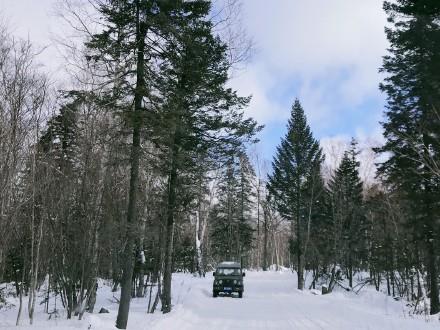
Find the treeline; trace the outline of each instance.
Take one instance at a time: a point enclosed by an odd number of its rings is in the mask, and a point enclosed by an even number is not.
[[[292,267],[298,272],[298,289],[304,289],[306,273],[312,276],[311,287],[326,285],[331,292],[338,285],[355,292],[368,283],[386,289],[389,295],[404,297],[418,308],[429,297],[431,314],[439,312],[438,275],[440,245],[438,161],[439,149],[440,66],[439,6],[432,1],[401,0],[384,6],[394,26],[386,30],[391,46],[382,68],[387,77],[380,88],[389,96],[384,127],[386,144],[375,151],[388,159],[379,165],[376,184],[368,184],[360,179],[357,142],[352,141],[331,177],[324,177],[322,169],[325,158],[319,143],[313,136],[300,102],[295,100],[285,134],[269,169],[258,153],[248,152],[262,126],[242,113],[250,100],[227,87],[230,72],[246,55],[247,48],[237,49],[237,43],[222,35],[221,25],[230,23],[213,14],[211,1],[96,1],[101,24],[96,33],[81,20],[77,31],[82,32],[85,41],[76,59],[75,89],[53,93],[49,81],[35,62],[35,52],[29,42],[17,41],[3,28],[0,41],[0,282],[13,282],[20,301],[18,325],[25,295],[31,322],[38,291],[46,290],[46,310],[49,314],[49,300],[59,299],[71,318],[94,310],[98,278],[110,280],[115,291],[121,288],[117,328],[126,328],[131,297],[148,297],[146,310],[153,313],[159,305],[165,314],[171,310],[171,280],[173,271],[188,271],[202,276],[221,260],[240,260],[246,267],[267,270],[271,265]],[[355,278],[360,272],[370,274],[357,286]],[[80,16],[74,7],[68,5],[66,15]]]

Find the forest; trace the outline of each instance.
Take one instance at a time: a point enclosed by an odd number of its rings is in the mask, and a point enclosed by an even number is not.
[[[32,322],[36,305],[45,304],[47,314],[53,313],[48,303],[57,298],[71,320],[94,312],[99,279],[109,280],[119,302],[116,327],[125,330],[133,297],[147,297],[146,313],[172,312],[172,279],[175,273],[190,273],[202,278],[224,260],[240,261],[244,268],[262,272],[287,267],[296,274],[298,290],[324,289],[330,294],[336,287],[355,292],[372,285],[377,291],[385,289],[388,296],[407,301],[411,308],[430,315],[439,314],[440,220],[440,2],[432,0],[407,0],[385,1],[383,5],[389,24],[384,30],[390,46],[383,55],[381,91],[387,96],[382,127],[385,142],[372,150],[377,158],[375,179],[366,183],[360,176],[360,142],[353,138],[332,170],[325,171],[326,154],[312,130],[300,100],[294,94],[286,130],[271,160],[256,149],[263,126],[244,113],[253,96],[241,95],[228,84],[235,69],[247,61],[252,52],[252,42],[234,21],[239,9],[239,1],[228,0],[222,9],[210,0],[172,1],[142,0],[99,0],[87,2],[95,17],[69,0],[63,0],[62,17],[81,36],[81,45],[65,40],[61,42],[71,69],[69,89],[56,90],[49,74],[41,69],[37,60],[38,50],[30,41],[15,37],[6,24],[0,25],[0,283],[12,283],[19,302],[17,323]],[[7,294],[0,285],[0,308],[7,305]],[[368,274],[360,285],[353,280],[359,273]],[[313,280],[306,285],[306,274]]]

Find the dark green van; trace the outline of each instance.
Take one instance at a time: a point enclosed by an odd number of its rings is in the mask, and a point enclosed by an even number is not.
[[[239,298],[242,298],[244,289],[243,282],[243,278],[245,274],[242,270],[241,265],[236,262],[223,262],[217,265],[216,271],[212,274],[214,275],[213,292],[213,297],[217,297],[219,293],[230,294],[234,293],[238,293]]]

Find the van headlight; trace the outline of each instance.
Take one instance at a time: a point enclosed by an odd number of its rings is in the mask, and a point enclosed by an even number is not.
[[[237,280],[234,280],[233,283],[236,284],[237,284]]]

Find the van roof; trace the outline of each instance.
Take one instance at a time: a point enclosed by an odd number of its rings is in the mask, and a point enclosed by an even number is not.
[[[217,265],[217,268],[241,268],[241,267],[240,263],[229,261],[224,261],[226,262],[222,262]]]

